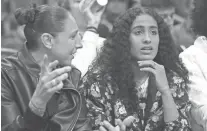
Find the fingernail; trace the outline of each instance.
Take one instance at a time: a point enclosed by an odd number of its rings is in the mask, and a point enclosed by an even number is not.
[[[68,76],[68,74],[65,74],[65,78],[69,77]]]

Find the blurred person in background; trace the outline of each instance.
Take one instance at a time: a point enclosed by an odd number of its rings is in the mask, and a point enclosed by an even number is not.
[[[194,0],[171,0],[172,4],[173,3],[176,8],[176,14],[177,14],[185,19],[187,19],[189,15],[189,13],[192,9],[193,8],[193,4],[192,4]]]
[[[174,18],[175,12],[175,8],[171,1],[169,0],[141,0],[141,5],[144,7],[148,7],[154,9],[164,20],[168,25],[170,29],[172,29],[174,25],[175,20]]]
[[[88,115],[92,120],[92,128],[101,130],[102,131],[116,131],[118,125],[121,131],[129,130],[136,131],[189,131],[191,130],[187,118],[187,114],[191,106],[189,102],[186,90],[187,89],[188,73],[179,59],[179,53],[178,53],[172,38],[169,27],[159,15],[154,11],[150,9],[135,7],[133,7],[118,17],[113,25],[112,33],[106,39],[100,53],[93,62],[83,80],[83,84],[79,87],[86,99],[87,107],[89,111]]]
[[[107,5],[100,24],[98,28],[98,33],[99,33],[101,37],[107,38],[107,36],[111,33],[113,24],[117,17],[121,14],[122,14],[128,9],[135,6],[140,6],[140,0],[110,0]]]
[[[176,7],[172,1],[173,0],[142,0],[141,3],[142,6],[147,7],[153,8],[165,21],[169,26],[171,30],[172,35],[174,40],[174,42],[177,46],[179,51],[181,52],[186,48],[193,44],[193,34],[191,31],[189,24],[190,21],[183,18],[175,14],[176,8]]]
[[[1,44],[1,49],[2,55],[1,57],[3,58],[17,52],[18,50],[22,48],[23,44],[23,43],[25,40],[25,38],[23,32],[22,27],[18,25],[14,17],[13,13],[15,9],[15,1],[11,0],[3,0],[2,3],[1,8],[2,6],[1,24]]]
[[[194,45],[193,45],[188,48],[182,53],[181,52],[180,56],[182,60],[189,72],[189,77],[190,83],[188,84],[189,88],[189,96],[190,100],[192,103],[193,107],[191,111],[192,119],[192,123],[193,131],[207,131],[207,64],[206,60],[207,56],[207,19],[206,15],[207,9],[207,1],[205,0],[196,0],[195,3],[195,8],[192,13],[192,27],[195,32],[197,36],[196,40],[194,41]]]
[[[21,50],[14,54],[1,60],[1,104],[2,122],[1,127],[2,131],[71,131],[76,131],[91,130],[90,121],[86,116],[87,111],[84,100],[77,89],[78,83],[82,73],[72,65],[71,62],[74,57],[77,50],[82,47],[80,36],[78,32],[78,27],[73,16],[66,10],[58,6],[53,6],[41,5],[41,6],[25,9],[18,9],[14,14],[19,25],[25,25],[24,32],[26,38],[26,42]]]
[[[191,18],[191,13],[194,8],[194,3],[193,5],[194,0],[185,0],[186,8],[184,8],[185,12],[184,20],[181,24],[177,24],[172,30],[172,35],[173,33],[174,40],[176,44],[181,45],[182,49],[184,50],[190,46],[193,45],[194,39],[196,38],[195,34],[192,29],[191,26],[192,21]],[[175,2],[173,0],[171,1]],[[176,8],[178,8],[177,5]]]

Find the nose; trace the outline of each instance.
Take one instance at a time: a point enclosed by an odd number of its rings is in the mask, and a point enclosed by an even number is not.
[[[150,44],[151,43],[151,39],[149,35],[149,33],[145,33],[145,35],[143,39],[143,42],[146,44]]]
[[[83,47],[82,42],[82,35],[79,33],[78,33],[76,38],[76,42],[75,42],[77,50],[78,48],[82,48]]]

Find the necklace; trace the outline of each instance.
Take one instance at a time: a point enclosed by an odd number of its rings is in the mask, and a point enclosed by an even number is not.
[[[142,85],[149,79],[149,75],[147,73],[147,76],[143,79],[141,81],[139,80],[135,81],[136,85],[136,87],[138,87]]]

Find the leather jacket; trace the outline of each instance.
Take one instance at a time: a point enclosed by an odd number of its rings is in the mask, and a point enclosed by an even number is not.
[[[41,117],[32,112],[29,107],[29,102],[35,90],[39,78],[40,68],[31,55],[28,51],[25,44],[23,49],[15,54],[6,58],[2,59],[2,64],[1,79],[2,83],[1,84],[1,100],[2,126],[2,131],[86,131],[91,130],[90,121],[86,115],[87,111],[84,99],[82,97],[77,89],[81,74],[80,71],[74,68],[70,73],[68,80],[64,82],[64,86],[60,93],[55,93],[49,101],[47,105],[45,113],[43,117]],[[58,103],[57,100],[63,93],[66,94],[66,100]]]

